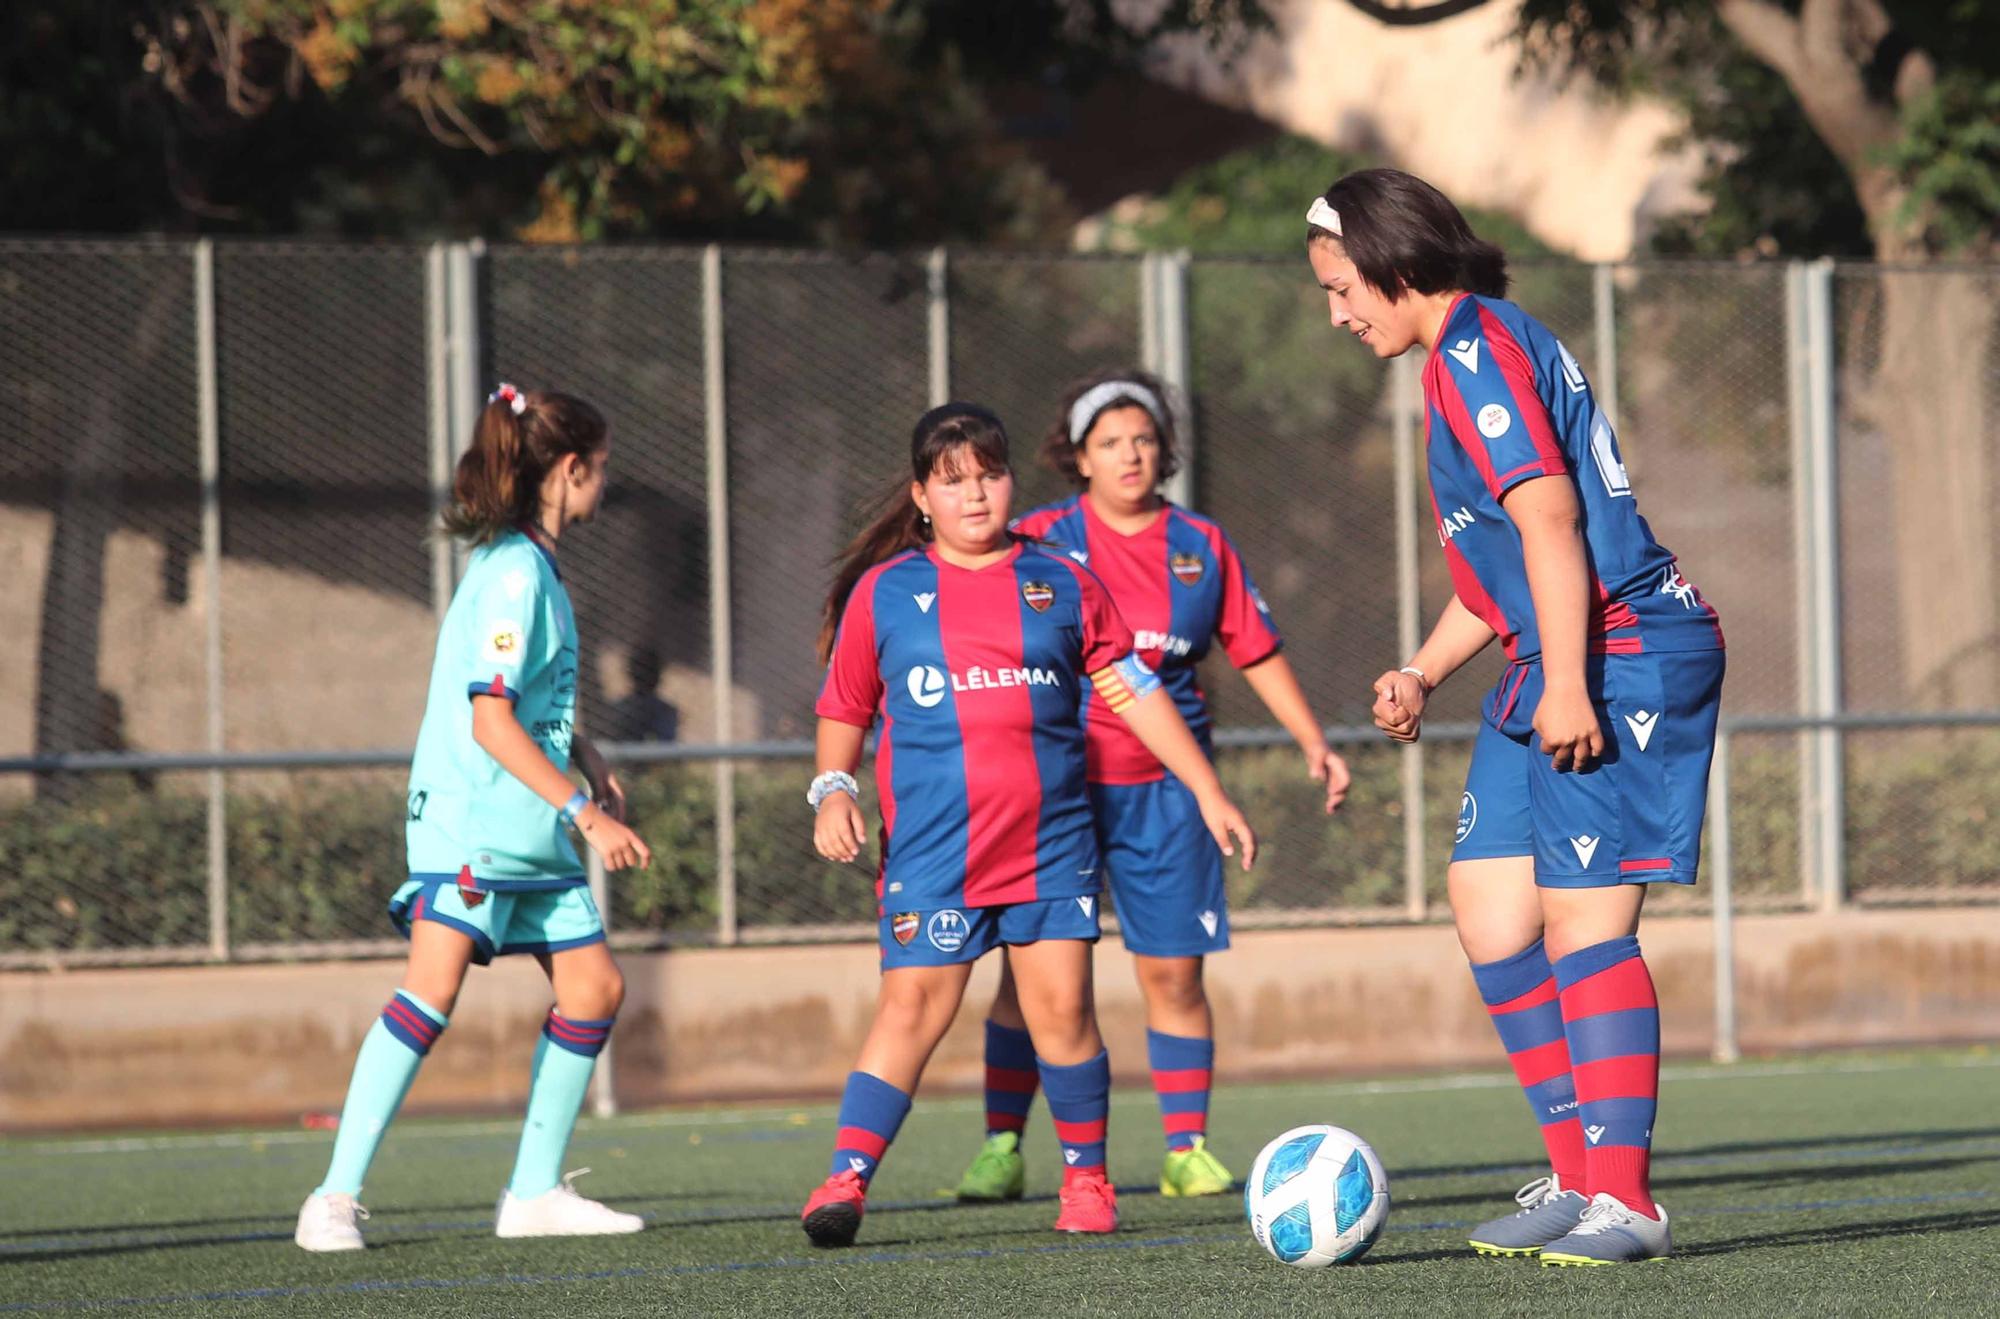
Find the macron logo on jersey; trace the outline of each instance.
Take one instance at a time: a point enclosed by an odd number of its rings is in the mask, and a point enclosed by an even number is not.
[[[927,614],[936,600],[936,593],[932,592],[916,593],[912,597],[921,612]]]
[[[1476,340],[1461,339],[1456,346],[1447,349],[1448,354],[1466,368],[1468,372],[1476,375],[1478,371],[1479,344]]]
[[[1029,667],[993,669],[976,666],[961,674],[954,672],[949,675],[950,691],[963,694],[995,689],[1042,685],[1062,686],[1060,675],[1055,670]],[[921,708],[930,709],[941,703],[945,695],[947,675],[933,665],[918,665],[909,670],[906,681],[910,698]]]

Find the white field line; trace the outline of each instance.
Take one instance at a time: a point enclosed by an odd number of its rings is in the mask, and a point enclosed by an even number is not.
[[[333,1133],[325,1131],[278,1130],[44,1141],[0,1141],[0,1157],[88,1155],[162,1151],[249,1148],[332,1142]],[[1662,1068],[1662,1080],[1685,1083],[1783,1078],[1806,1075],[1841,1076],[1935,1070],[2000,1068],[2000,1055],[1973,1055],[1930,1059],[1741,1063],[1725,1067],[1702,1065],[1669,1065]],[[688,1128],[754,1125],[769,1128],[802,1125],[834,1115],[835,1106],[819,1104],[798,1108],[775,1105],[729,1110],[673,1110],[608,1119],[581,1118],[577,1129]],[[1330,1097],[1419,1094],[1514,1088],[1519,1084],[1507,1073],[1478,1073],[1384,1080],[1328,1082],[1316,1088],[1319,1094]],[[423,1134],[433,1137],[519,1136],[519,1119],[500,1121],[423,1123]],[[959,1096],[922,1103],[922,1111],[941,1113],[984,1112],[983,1098]],[[1310,1081],[1225,1087],[1237,1094],[1274,1094],[1310,1088]],[[1112,1104],[1154,1106],[1156,1098],[1142,1088],[1124,1088],[1113,1092]]]

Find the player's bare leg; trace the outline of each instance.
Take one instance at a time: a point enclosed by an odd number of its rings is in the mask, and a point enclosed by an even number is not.
[[[1110,1065],[1095,1018],[1092,970],[1092,942],[1057,939],[1009,947],[1016,978],[1017,997],[1038,1055],[1042,1084],[1066,1161],[1056,1231],[1105,1234],[1117,1230],[1116,1195],[1105,1174]]]

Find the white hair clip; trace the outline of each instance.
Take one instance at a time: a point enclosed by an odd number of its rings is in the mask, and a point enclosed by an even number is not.
[[[514,415],[519,416],[525,412],[527,403],[524,395],[511,383],[502,382],[489,396],[487,401],[489,405],[495,402],[505,401]]]
[[[1081,444],[1098,414],[1114,402],[1121,399],[1137,403],[1149,413],[1157,426],[1163,428],[1167,425],[1164,406],[1153,391],[1137,381],[1115,379],[1094,386],[1078,398],[1069,411],[1068,426],[1072,445]]]
[[[1325,230],[1339,238],[1343,234],[1340,217],[1322,195],[1314,199],[1306,214],[1306,218],[1309,224]]]

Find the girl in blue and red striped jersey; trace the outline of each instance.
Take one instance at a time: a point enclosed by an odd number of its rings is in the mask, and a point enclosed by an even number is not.
[[[1616,437],[1576,359],[1546,327],[1508,300],[1504,254],[1476,237],[1450,199],[1405,172],[1374,168],[1343,176],[1307,208],[1307,258],[1328,299],[1330,321],[1384,359],[1423,345],[1429,486],[1455,593],[1429,637],[1407,664],[1376,679],[1375,720],[1395,740],[1416,741],[1429,693],[1497,636],[1511,661],[1486,706],[1465,787],[1448,884],[1457,929],[1477,984],[1541,1126],[1553,1170],[1516,1195],[1522,1210],[1475,1227],[1469,1243],[1482,1254],[1539,1256],[1544,1264],[1604,1265],[1670,1255],[1667,1215],[1650,1194],[1649,1155],[1657,1106],[1660,1009],[1636,935],[1647,884],[1694,882],[1725,664],[1718,619],[1641,517]]]
[[[1141,371],[1100,372],[1069,387],[1043,456],[1078,492],[1023,516],[1015,527],[1089,565],[1135,631],[1138,653],[1152,666],[1205,750],[1211,721],[1195,667],[1217,643],[1302,751],[1309,777],[1323,785],[1329,814],[1342,802],[1349,782],[1347,765],[1329,746],[1292,669],[1266,605],[1229,538],[1215,522],[1165,500],[1158,487],[1177,470],[1174,419],[1162,382]],[[1086,691],[1087,775],[1097,830],[1125,946],[1132,954],[1146,1006],[1149,1061],[1167,1146],[1159,1186],[1166,1196],[1195,1196],[1229,1191],[1234,1179],[1205,1144],[1214,1055],[1213,1020],[1203,981],[1204,957],[1230,946],[1223,866],[1188,790],[1103,703]],[[987,1142],[957,1188],[962,1200],[1017,1198],[1024,1192],[1024,1162],[1018,1149],[1037,1079],[1011,976],[1005,974],[986,1026]]]
[[[1110,1070],[1091,1000],[1091,950],[1098,933],[1099,856],[1087,794],[1079,690],[1084,681],[1192,791],[1214,842],[1250,866],[1256,842],[1158,678],[1134,653],[1133,637],[1099,580],[1083,566],[1008,531],[1012,481],[1005,430],[990,411],[960,402],[931,410],[917,424],[911,442],[911,479],[845,551],[827,604],[819,648],[829,667],[818,705],[815,849],[833,861],[855,860],[867,839],[854,772],[869,728],[879,725],[874,778],[883,803],[878,896],[883,971],[875,1017],[843,1096],[831,1173],[801,1214],[806,1233],[818,1245],[850,1245],[860,1225],[867,1185],[908,1109],[910,1093],[957,1011],[974,960],[999,945],[1011,950],[1021,1005],[1066,1161],[1057,1230],[1107,1233],[1117,1226],[1116,1198],[1103,1170]]]

